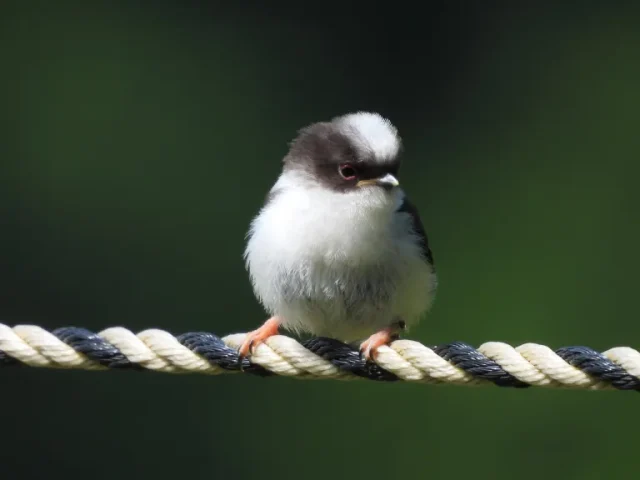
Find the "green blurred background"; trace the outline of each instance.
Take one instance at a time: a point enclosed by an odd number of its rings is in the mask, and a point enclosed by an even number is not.
[[[222,334],[254,329],[266,317],[252,293],[242,260],[245,231],[278,173],[287,144],[301,126],[358,109],[380,111],[396,124],[406,144],[402,182],[421,210],[441,275],[438,297],[430,318],[409,333],[412,339],[431,344],[460,340],[476,345],[495,339],[515,345],[531,341],[555,347],[580,344],[603,350],[619,345],[640,346],[637,306],[640,264],[639,204],[640,12],[623,4],[586,2],[567,8],[551,3],[516,7],[505,2],[395,2],[381,6],[298,2],[221,4],[178,0],[171,2],[2,2],[0,21],[3,102],[0,153],[0,321],[7,324],[34,323],[50,329],[71,324],[97,330],[120,324],[136,331],[156,326],[176,334],[200,329]],[[633,393],[503,389],[251,378],[239,375],[217,377],[8,369],[0,372],[1,479],[72,478],[110,479],[131,478],[482,478],[631,478],[638,469],[638,395]]]

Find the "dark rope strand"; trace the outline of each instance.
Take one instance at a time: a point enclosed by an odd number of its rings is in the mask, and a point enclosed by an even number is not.
[[[1,350],[0,351],[0,367],[9,366],[13,366],[20,365],[19,361],[11,357],[7,354]]]
[[[587,347],[581,346],[559,348],[555,353],[568,363],[581,370],[589,375],[613,386],[617,389],[624,390],[633,390],[640,391],[640,379],[630,374],[620,366],[614,363],[598,352]]]
[[[140,365],[133,363],[116,347],[95,333],[83,328],[75,327],[62,327],[51,332],[56,337],[71,347],[76,351],[81,353],[91,360],[107,368],[120,369],[132,369],[141,370],[143,369]]]
[[[501,387],[525,388],[531,386],[523,382],[504,370],[498,363],[490,359],[468,344],[461,342],[454,342],[440,346],[431,347],[433,351],[443,358],[471,375],[475,378],[489,381]]]
[[[178,336],[177,338],[180,343],[195,353],[205,358],[210,364],[218,366],[226,370],[235,371],[241,371],[262,376],[269,376],[273,374],[260,365],[252,364],[248,358],[240,359],[237,351],[227,346],[220,338],[213,334],[205,332],[190,332]]]
[[[380,381],[395,381],[399,380],[396,375],[383,369],[375,363],[368,362],[361,356],[359,351],[349,345],[334,339],[323,337],[316,337],[302,342],[303,346],[317,355],[330,362],[341,370],[346,371],[360,377]]]

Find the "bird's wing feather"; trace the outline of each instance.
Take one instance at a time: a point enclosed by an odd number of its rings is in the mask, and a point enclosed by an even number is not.
[[[429,246],[427,235],[420,218],[417,208],[405,197],[403,202],[397,211],[407,213],[410,215],[413,229],[418,238],[419,242],[424,257],[433,267],[434,263],[433,254]]]

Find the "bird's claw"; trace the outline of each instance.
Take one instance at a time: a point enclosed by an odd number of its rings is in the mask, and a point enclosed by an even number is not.
[[[276,317],[270,317],[262,326],[255,330],[248,333],[238,350],[238,366],[242,371],[243,365],[243,360],[253,354],[255,349],[267,339],[272,336],[277,335],[279,332],[280,319]]]
[[[368,362],[375,362],[378,355],[378,347],[388,345],[399,338],[399,333],[405,329],[405,321],[399,321],[375,333],[362,343],[359,350],[360,358]]]

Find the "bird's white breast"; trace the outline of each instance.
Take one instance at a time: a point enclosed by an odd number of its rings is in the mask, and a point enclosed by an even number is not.
[[[289,172],[282,175],[272,190],[273,197],[253,221],[245,255],[255,293],[269,312],[282,318],[285,328],[352,341],[363,338],[401,318],[408,324],[414,323],[429,306],[434,296],[435,277],[430,266],[421,258],[419,248],[410,232],[410,215],[395,212],[403,201],[403,192],[397,188],[392,195],[376,187],[352,193],[339,193],[308,183],[297,174]]]

